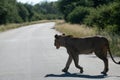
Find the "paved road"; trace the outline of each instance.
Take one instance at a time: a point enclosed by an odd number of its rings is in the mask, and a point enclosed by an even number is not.
[[[0,80],[88,80],[97,80],[101,79],[106,80],[120,80],[120,65],[117,65],[112,62],[111,63],[111,59],[109,59],[110,66],[110,70],[108,74],[109,75],[105,77],[99,73],[103,70],[103,62],[97,58],[93,55],[81,55],[80,57],[80,61],[79,63],[84,67],[84,71],[86,71],[82,74],[79,74],[79,70],[74,67],[73,62],[72,64],[69,71],[71,73],[68,73],[64,74],[61,70],[65,65],[68,56],[66,53],[66,49],[64,48],[60,48],[58,51],[54,46],[54,35],[59,32],[57,32],[53,29],[52,29],[55,25],[54,21],[49,23],[37,24],[23,27],[5,32],[0,33]],[[117,58],[115,59],[120,60],[119,58]]]

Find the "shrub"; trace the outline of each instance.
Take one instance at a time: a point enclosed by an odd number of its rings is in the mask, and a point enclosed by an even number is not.
[[[92,8],[90,10],[90,14],[86,16],[86,18],[84,20],[84,24],[85,24],[92,27],[97,24],[95,23],[97,22],[101,19],[99,19],[99,15],[96,9]]]
[[[89,8],[85,7],[84,7],[78,6],[80,7],[75,8],[68,16],[67,18],[69,22],[74,23],[83,23],[83,21],[87,14],[88,16],[89,12]]]
[[[42,14],[34,13],[34,14],[31,19],[33,21],[40,20],[44,19],[44,15]]]
[[[116,25],[107,25],[104,30],[111,34],[112,33],[118,33],[118,26]]]
[[[108,25],[110,29],[114,29],[110,31],[117,32],[118,32],[119,29],[120,31],[120,26],[119,28],[120,24],[119,21],[120,17],[119,13],[120,15],[120,9],[119,11],[120,7],[120,3],[113,2],[115,3],[109,3],[111,4],[101,6],[96,9],[94,9],[90,11],[90,15],[88,15],[84,21],[84,23],[90,26],[96,26],[100,28],[101,29],[106,29],[104,28],[108,29]],[[113,28],[110,27],[114,26],[113,27]]]

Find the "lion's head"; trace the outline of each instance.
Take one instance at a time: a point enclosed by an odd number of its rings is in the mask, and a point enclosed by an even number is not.
[[[56,33],[55,38],[54,47],[55,45],[57,50],[58,48],[59,50],[60,46],[62,46],[62,36],[61,35],[57,35]]]
[[[65,39],[69,38],[67,37],[72,37],[72,35],[68,35],[66,36],[65,34],[59,35],[56,34],[55,36],[55,40],[54,44],[58,50],[61,46],[65,46]]]

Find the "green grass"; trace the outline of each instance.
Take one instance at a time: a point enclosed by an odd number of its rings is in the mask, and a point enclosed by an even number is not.
[[[55,28],[56,30],[62,33],[64,33],[68,35],[73,35],[75,37],[83,37],[94,36],[98,35],[106,37],[109,41],[110,43],[110,47],[112,54],[114,54],[116,56],[120,56],[120,36],[116,34],[112,35],[114,34],[110,34],[104,31],[100,31],[96,28],[91,28],[87,27],[84,25],[71,24],[63,22],[60,23],[55,26]]]

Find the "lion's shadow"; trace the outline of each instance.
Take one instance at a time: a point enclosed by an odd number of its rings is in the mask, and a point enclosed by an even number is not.
[[[91,75],[83,74],[79,74],[73,73],[73,74],[68,72],[67,73],[61,74],[48,74],[44,77],[72,77],[85,78],[96,79],[100,79],[108,77],[107,76],[107,75],[102,74],[100,75]]]

